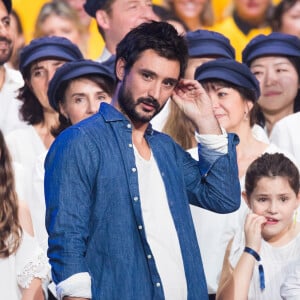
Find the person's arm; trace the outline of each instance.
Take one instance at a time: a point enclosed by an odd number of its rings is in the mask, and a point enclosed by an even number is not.
[[[77,128],[64,131],[55,141],[51,147],[46,158],[45,165],[45,185],[46,213],[46,227],[49,235],[48,242],[49,245],[48,252],[49,261],[52,267],[52,279],[57,285],[57,291],[59,298],[67,296],[89,298],[91,294],[90,278],[85,256],[87,251],[89,235],[89,224],[91,215],[92,197],[92,190],[94,187],[95,174],[99,165],[100,154],[94,145],[92,145],[87,136]],[[84,278],[81,280],[76,280],[79,278]]]
[[[42,286],[42,280],[37,277],[33,277],[30,282],[26,288],[22,288],[22,300],[40,300],[44,299],[44,296]],[[18,201],[19,210],[18,214],[20,223],[24,234],[29,234],[30,239],[32,239],[34,235],[34,232],[30,212],[27,203],[23,201]],[[23,243],[20,247],[22,248],[21,252],[23,252],[22,256],[22,260],[29,255],[33,255],[33,253],[26,253],[32,251],[32,249],[26,247]],[[42,267],[41,270],[37,270],[38,274],[32,274],[32,276],[36,275],[37,276],[43,276],[47,270],[47,267]],[[28,244],[32,244],[36,243],[36,240],[30,240],[25,243]],[[19,254],[17,254],[17,261],[19,261]],[[31,263],[31,256],[28,261]],[[45,264],[45,260],[40,265]],[[34,255],[33,259],[37,258]],[[23,239],[27,239],[25,236]]]
[[[34,278],[31,282],[28,288],[22,290],[22,300],[41,300],[45,299],[44,296],[43,292],[41,279],[37,278]]]
[[[189,192],[189,200],[191,204],[219,213],[227,213],[232,212],[238,209],[240,205],[240,188],[236,155],[236,146],[238,139],[236,135],[228,134],[221,129],[213,112],[212,102],[208,95],[198,81],[194,80],[181,80],[171,96],[173,100],[184,113],[194,124],[197,131],[196,138],[198,142],[199,162],[196,168],[200,171],[200,179],[197,170],[193,173],[193,163],[189,161],[188,156],[184,162],[185,181]]]
[[[249,289],[252,278],[254,268],[256,264],[256,260],[254,256],[249,253],[244,251],[239,259],[237,265],[233,270],[230,264],[229,258],[231,243],[230,243],[225,255],[223,268],[222,272],[219,286],[216,299],[219,300],[248,300],[248,295]],[[246,217],[245,227],[246,247],[258,253],[260,249],[261,243],[261,227],[265,221],[265,217],[259,216],[251,213]]]
[[[29,208],[27,203],[23,201],[18,201],[18,205],[19,209],[18,215],[20,224],[23,230],[25,230],[29,235],[34,236],[34,231],[31,216]]]

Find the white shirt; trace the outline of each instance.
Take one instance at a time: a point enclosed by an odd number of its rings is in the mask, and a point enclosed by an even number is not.
[[[297,112],[286,117],[278,121],[274,126],[271,133],[270,137],[270,141],[275,144],[279,147],[289,152],[294,155],[297,161],[298,165],[300,165],[300,140],[299,136],[300,122],[300,112]]]
[[[27,190],[23,191],[24,198],[21,199],[28,203],[31,215],[35,234],[43,249],[46,250],[47,243],[45,233],[46,232],[44,219],[45,213],[45,207],[44,200],[41,200],[41,194],[37,194],[33,193],[33,183],[35,182],[33,177],[34,167],[36,166],[38,158],[43,159],[47,150],[42,140],[33,126],[27,125],[26,127],[12,131],[7,135],[5,137],[6,142],[10,152],[13,162],[20,165],[23,169],[23,175],[24,181],[23,185],[25,185]],[[41,176],[36,175],[40,180]],[[44,193],[42,189],[41,193]]]
[[[264,268],[265,284],[265,288],[262,293],[260,288],[260,284],[258,266],[257,261],[254,267],[247,300],[282,300],[280,288],[286,279],[286,276],[292,272],[296,263],[299,262],[300,244],[300,233],[293,240],[282,246],[278,247],[274,246],[274,247],[262,239],[262,242],[260,252],[261,262]],[[235,236],[231,248],[229,259],[231,266],[235,268],[244,250],[245,244],[245,237],[242,226],[239,232]]]
[[[177,233],[170,210],[164,184],[156,162],[152,154],[149,161],[143,159],[135,149],[136,164],[138,172],[138,177],[140,197],[143,218],[147,240],[153,253],[157,269],[161,279],[166,300],[182,300],[187,299],[187,288],[183,261]]]
[[[101,63],[109,59],[112,55],[106,47],[104,47],[102,54],[95,60],[100,63]]]
[[[286,278],[283,283],[280,290],[280,294],[283,300],[300,300],[300,260],[298,260],[297,265],[296,263],[292,271],[288,273]]]
[[[13,130],[19,128],[26,126],[24,122],[20,120],[19,113],[19,109],[22,103],[21,101],[17,99],[18,91],[24,84],[24,82],[20,72],[15,70],[11,69],[4,65],[5,73],[5,79],[2,87],[0,91],[0,107],[1,105],[0,114],[0,128],[4,135]]]
[[[40,278],[44,280],[48,280],[48,275],[50,268],[46,255],[38,245],[35,239],[23,230],[23,235],[21,243],[19,247],[15,253],[6,258],[0,258],[0,298],[4,300],[21,300],[21,290],[28,287],[34,277]]]

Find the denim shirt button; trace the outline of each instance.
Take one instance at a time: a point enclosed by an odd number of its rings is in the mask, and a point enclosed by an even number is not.
[[[128,145],[131,149],[133,147],[132,143],[129,143]]]
[[[136,168],[134,167],[130,170],[132,170],[132,172],[136,172]]]
[[[127,128],[131,128],[131,124],[127,124]]]
[[[205,183],[206,181],[207,174],[206,173],[203,177],[202,175],[201,182],[201,183]]]
[[[156,287],[160,287],[161,285],[158,281],[156,284]]]
[[[143,228],[142,224],[141,226],[140,224],[138,227],[139,230],[142,230]]]
[[[147,255],[147,258],[150,259],[152,258],[152,255],[148,254],[150,255]]]
[[[165,175],[164,171],[163,173],[162,171],[161,176],[164,177]]]
[[[134,201],[138,201],[139,199],[136,195],[133,199]]]

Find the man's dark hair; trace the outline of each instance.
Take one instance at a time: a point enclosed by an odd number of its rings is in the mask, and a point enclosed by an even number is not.
[[[126,62],[125,71],[128,72],[136,61],[138,60],[142,52],[149,49],[153,50],[160,56],[172,60],[178,61],[180,64],[180,77],[183,77],[187,65],[188,55],[188,51],[185,39],[177,33],[176,29],[171,25],[165,22],[159,22],[153,21],[149,23],[143,23],[129,32],[121,41],[118,45],[116,51],[116,61],[122,57]]]

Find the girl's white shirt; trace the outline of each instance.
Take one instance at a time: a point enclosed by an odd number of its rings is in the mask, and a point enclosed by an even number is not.
[[[46,255],[40,247],[34,237],[30,236],[24,229],[23,232],[21,243],[19,247],[15,253],[6,258],[0,258],[0,289],[1,299],[20,300],[22,296],[22,289],[28,288],[31,282],[35,278],[39,278],[43,280],[48,280],[50,268]]]

